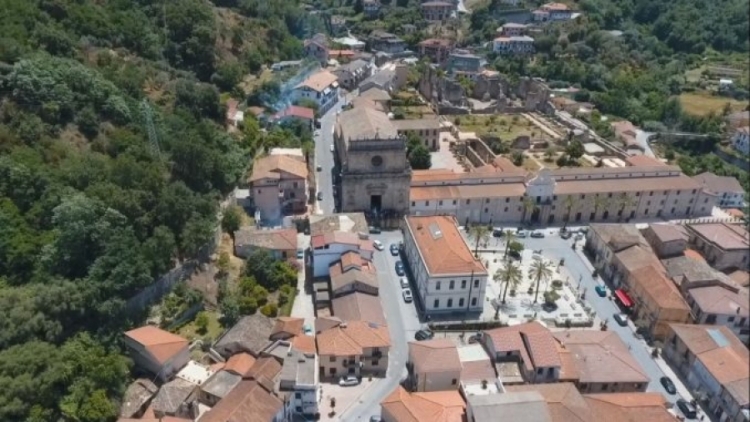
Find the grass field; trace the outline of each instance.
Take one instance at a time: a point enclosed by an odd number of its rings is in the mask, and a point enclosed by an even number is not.
[[[746,104],[730,98],[710,95],[709,93],[697,93],[687,93],[680,95],[680,102],[684,111],[690,114],[701,116],[706,115],[712,112],[720,114],[728,102],[733,112],[743,110],[746,106]]]
[[[393,109],[394,114],[403,113],[405,119],[417,119],[433,117],[435,116],[434,112],[427,106],[423,105],[421,106],[398,106]]]
[[[458,129],[463,132],[475,132],[478,136],[487,135],[492,135],[500,137],[503,141],[513,141],[519,136],[525,135],[534,137],[542,135],[544,133],[522,116],[518,115],[505,115],[501,116],[493,115],[467,115],[463,116],[458,116],[453,119],[454,123],[458,120]]]
[[[209,337],[213,340],[215,340],[223,333],[223,328],[218,320],[219,313],[215,311],[207,310],[203,312],[207,314],[209,322],[207,330],[205,334],[198,333],[194,320],[180,327],[177,333],[178,334],[190,340],[200,339],[205,337]]]

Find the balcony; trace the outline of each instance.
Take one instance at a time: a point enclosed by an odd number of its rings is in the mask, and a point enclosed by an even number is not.
[[[382,358],[383,354],[383,352],[379,350],[377,350],[372,352],[372,358]]]
[[[357,365],[359,363],[355,360],[351,360],[344,360],[343,362],[343,366],[345,367],[349,367]]]

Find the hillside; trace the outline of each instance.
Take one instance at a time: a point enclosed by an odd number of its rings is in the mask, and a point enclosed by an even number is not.
[[[213,235],[218,200],[232,190],[246,169],[256,133],[245,134],[242,143],[226,134],[220,93],[234,91],[245,76],[274,60],[297,57],[302,45],[298,37],[306,21],[296,1],[270,2],[259,0],[225,1],[181,0],[0,0],[0,131],[0,379],[5,387],[0,392],[0,421],[115,421],[120,399],[129,380],[130,362],[120,353],[120,332],[142,322],[141,316],[125,313],[124,302],[182,259],[190,258]]]

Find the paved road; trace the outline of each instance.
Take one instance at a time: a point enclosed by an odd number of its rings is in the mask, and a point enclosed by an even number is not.
[[[374,260],[380,284],[379,292],[389,330],[392,345],[389,356],[389,367],[385,378],[380,379],[361,396],[356,405],[343,412],[340,421],[368,421],[371,416],[380,414],[380,402],[395,389],[398,384],[407,377],[406,363],[408,358],[408,341],[412,340],[415,332],[421,328],[420,322],[415,307],[413,303],[408,304],[403,301],[398,277],[395,272],[395,263],[399,258],[391,255],[388,248],[393,243],[397,243],[403,239],[402,233],[396,231],[370,236],[379,240],[387,247],[384,251],[376,251]]]
[[[650,157],[655,158],[655,154],[652,150],[648,141],[649,137],[654,134],[653,133],[640,130],[636,130],[636,140],[640,146],[644,149],[644,155]]]
[[[321,127],[316,133],[314,138],[315,142],[315,156],[316,166],[321,166],[321,170],[316,173],[316,181],[318,192],[322,192],[322,200],[316,202],[315,212],[319,214],[331,214],[334,210],[334,201],[332,181],[333,179],[334,155],[330,149],[333,144],[333,130],[337,113],[342,107],[344,100],[342,99],[319,119],[321,123]]]

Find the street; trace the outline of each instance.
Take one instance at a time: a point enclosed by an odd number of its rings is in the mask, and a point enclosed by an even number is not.
[[[328,214],[333,213],[335,204],[334,205],[333,184],[332,186],[334,163],[334,153],[330,150],[333,143],[333,131],[336,119],[337,113],[342,107],[344,103],[343,97],[329,110],[319,118],[321,124],[321,128],[317,130],[314,137],[315,145],[315,165],[321,167],[321,171],[317,171],[316,178],[317,191],[322,193],[322,200],[316,202],[315,213],[320,214]]]
[[[391,255],[388,249],[390,244],[402,241],[403,237],[400,231],[391,231],[376,235],[370,235],[372,239],[380,240],[387,248],[383,251],[376,251],[374,259],[380,285],[379,293],[388,326],[391,339],[391,347],[389,357],[389,367],[385,378],[380,379],[361,396],[356,405],[344,411],[341,416],[340,421],[368,421],[371,416],[380,414],[380,403],[407,375],[406,364],[408,357],[408,342],[413,340],[415,332],[419,330],[421,326],[414,303],[405,303],[401,295],[401,289],[398,277],[395,272],[395,262],[400,259]]]

